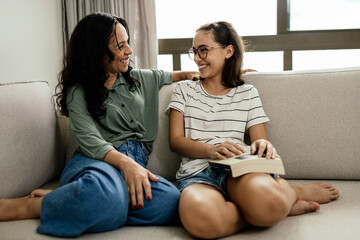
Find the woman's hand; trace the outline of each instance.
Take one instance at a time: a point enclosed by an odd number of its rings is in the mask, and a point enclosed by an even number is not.
[[[192,81],[200,80],[201,77],[199,72],[189,72],[185,74],[185,80],[194,80]]]
[[[172,81],[175,82],[183,80],[199,80],[200,78],[200,73],[198,72],[191,72],[179,71],[175,71],[173,72],[172,73]]]
[[[246,70],[241,70],[241,74],[244,74],[248,72],[257,72],[257,70],[251,69],[244,69]]]
[[[221,160],[245,153],[245,150],[239,145],[235,143],[228,141],[225,142],[219,145],[212,145],[209,149],[209,155],[211,159],[219,159]]]
[[[147,200],[150,201],[152,198],[151,186],[150,181],[154,182],[158,182],[160,180],[156,176],[136,162],[136,161],[129,157],[115,150],[110,150],[105,156],[104,161],[108,163],[117,168],[123,172],[124,179],[126,183],[129,196],[129,202],[132,206],[133,209],[142,209],[144,206],[144,193]]]
[[[277,154],[277,152],[273,145],[267,140],[263,139],[258,139],[251,144],[250,149],[251,154],[253,154],[258,153],[256,154],[260,157],[262,157],[265,152],[266,154],[266,158],[269,159],[276,159],[274,158],[279,157]]]
[[[158,182],[160,180],[155,175],[148,170],[143,167],[132,159],[128,157],[129,158],[128,163],[121,167],[127,187],[129,196],[129,201],[133,209],[142,209],[144,206],[144,192],[145,194],[146,200],[150,201],[152,198],[151,186],[150,181],[154,182]]]

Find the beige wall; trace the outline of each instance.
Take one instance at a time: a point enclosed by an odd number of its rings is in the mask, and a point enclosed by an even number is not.
[[[60,70],[63,52],[62,31],[61,0],[0,0],[0,83],[40,80],[47,80],[50,84],[51,88],[54,88],[57,82],[57,75]]]

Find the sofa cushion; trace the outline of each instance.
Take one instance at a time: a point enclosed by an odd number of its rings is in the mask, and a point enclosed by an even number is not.
[[[63,167],[63,160],[59,159],[60,155],[59,153],[60,145],[56,118],[50,89],[48,83],[43,81],[37,81],[35,82],[28,82],[0,84],[0,172],[0,197],[18,197],[27,194],[31,191],[57,176]]]
[[[179,155],[171,151],[169,145],[169,115],[165,112],[167,108],[171,98],[172,92],[176,84],[171,85],[167,85],[162,87],[159,93],[159,110],[158,131],[157,136],[154,142],[153,148],[153,152],[149,155],[148,169],[152,172],[159,175],[164,177],[169,180],[174,181],[176,180],[175,175],[180,165],[181,160]]]
[[[288,217],[275,226],[268,228],[261,228],[251,227],[237,234],[227,237],[221,239],[225,240],[275,240],[320,240],[324,239],[329,240],[337,240],[341,239],[352,240],[359,239],[360,233],[360,210],[358,202],[360,195],[360,181],[329,181],[341,191],[341,197],[334,202],[322,205],[319,211],[298,216]],[[113,231],[98,233],[85,234],[78,239],[84,240],[91,240],[95,239],[108,240],[130,239],[139,240],[153,239],[160,240],[194,240],[183,227],[179,226],[126,226]],[[40,220],[28,220],[4,222],[0,222],[0,233],[1,239],[53,240],[68,239],[70,238],[56,238],[49,236],[37,234],[35,230],[40,225]],[[290,180],[290,183],[308,183],[313,181],[304,180],[300,181]]]
[[[348,69],[336,69],[315,71],[292,71],[277,73],[250,73],[245,75],[246,82],[253,84],[259,91],[265,111],[271,121],[266,124],[268,137],[276,147],[284,162],[286,171],[286,178],[319,179],[360,179],[360,163],[359,159],[360,153],[360,91],[360,68],[350,68]]]

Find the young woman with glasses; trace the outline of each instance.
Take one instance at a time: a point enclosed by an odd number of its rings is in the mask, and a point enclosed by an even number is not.
[[[170,113],[170,148],[183,156],[180,168],[177,173],[178,187],[181,192],[179,207],[180,221],[191,235],[201,238],[217,238],[234,234],[249,225],[262,226],[272,226],[276,224],[288,215],[297,215],[318,210],[319,204],[329,202],[339,197],[339,192],[331,184],[319,183],[300,185],[290,185],[286,180],[264,173],[251,173],[238,178],[233,178],[212,170],[208,163],[208,159],[222,159],[240,154],[245,152],[244,133],[248,130],[251,140],[251,153],[261,156],[265,153],[267,159],[272,159],[278,156],[275,148],[267,139],[265,124],[268,120],[262,107],[258,92],[254,86],[244,83],[241,77],[241,68],[243,59],[244,47],[242,40],[237,34],[232,25],[226,22],[217,22],[201,26],[197,31],[193,41],[193,47],[188,51],[200,70],[201,80],[179,82],[175,88],[169,105]]]

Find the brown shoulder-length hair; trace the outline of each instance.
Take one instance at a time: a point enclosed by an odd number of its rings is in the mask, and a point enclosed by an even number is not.
[[[222,84],[227,87],[235,87],[244,84],[244,82],[241,78],[241,70],[243,59],[243,54],[245,51],[245,47],[242,38],[238,35],[236,31],[230,23],[224,21],[215,22],[203,25],[196,30],[196,32],[201,31],[211,31],[213,35],[215,41],[224,47],[231,45],[234,47],[234,52],[232,56],[228,59],[226,61],[222,74]]]

